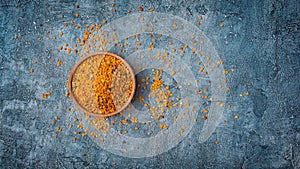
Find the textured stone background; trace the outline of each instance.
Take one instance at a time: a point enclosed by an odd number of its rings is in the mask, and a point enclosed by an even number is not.
[[[0,5],[0,143],[0,168],[109,168],[113,167],[122,168],[300,168],[300,47],[300,14],[300,4],[298,0],[236,0],[204,1],[175,1],[171,0],[155,1],[132,1],[116,2],[117,13],[113,15],[110,3],[114,1],[27,1],[1,0]],[[68,41],[61,39],[54,41],[47,41],[46,37],[58,36],[58,32],[65,29],[62,22],[74,20],[74,4],[80,4],[80,19],[75,20],[83,24],[99,23],[104,17],[109,21],[125,16],[128,8],[134,13],[140,5],[147,9],[154,7],[159,12],[176,15],[196,24],[197,16],[204,15],[207,19],[200,28],[214,44],[227,69],[234,67],[237,71],[229,77],[229,86],[233,89],[227,99],[235,108],[232,113],[225,112],[228,123],[220,125],[208,141],[202,144],[198,143],[198,135],[196,126],[189,135],[179,144],[174,148],[163,154],[150,158],[134,159],[117,156],[101,149],[88,137],[72,142],[72,131],[67,130],[60,134],[58,139],[53,139],[54,128],[51,124],[55,110],[55,104],[60,106],[59,112],[61,126],[67,125],[65,121],[66,108],[73,106],[72,102],[63,95],[68,90],[64,87],[69,71],[77,59],[69,59],[59,54],[57,46],[64,44],[71,39],[75,41],[76,35],[81,33],[81,29],[71,31],[65,34]],[[56,69],[57,58],[63,60],[66,69]],[[48,91],[54,91],[48,99],[42,99],[41,94]],[[250,96],[241,98],[237,95],[246,91],[250,91]],[[29,68],[35,68],[35,73],[29,74]],[[241,117],[237,120],[232,119],[235,114]],[[225,23],[224,29],[219,27],[219,23]],[[32,60],[37,60],[38,64],[34,65]],[[214,140],[219,140],[220,144],[216,145]],[[65,15],[65,20],[61,19],[61,14]],[[52,31],[50,36],[45,32]],[[42,40],[38,41],[39,36]]]

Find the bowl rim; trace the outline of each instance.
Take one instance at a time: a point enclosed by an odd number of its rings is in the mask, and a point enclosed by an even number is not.
[[[80,110],[89,115],[96,117],[107,117],[115,115],[119,113],[127,107],[131,101],[134,95],[136,88],[136,83],[135,74],[132,68],[125,59],[124,59],[120,56],[111,52],[103,51],[101,52],[95,52],[88,54],[77,61],[70,72],[67,85],[68,91],[69,91],[69,95],[71,99]],[[107,114],[94,113],[90,112],[84,108],[84,107],[79,104],[75,96],[74,95],[72,88],[72,82],[74,74],[79,66],[85,61],[90,58],[98,55],[109,55],[121,60],[126,66],[129,70],[131,75],[131,79],[133,83],[132,86],[132,90],[130,95],[127,101],[120,109],[115,111],[115,112]]]

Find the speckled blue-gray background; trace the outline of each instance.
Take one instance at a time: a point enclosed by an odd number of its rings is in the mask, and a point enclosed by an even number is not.
[[[300,168],[300,27],[300,0],[259,0],[177,1],[173,0],[153,1],[132,1],[114,2],[117,13],[112,13],[111,1],[33,1],[1,0],[0,5],[0,145],[0,168],[158,168]],[[64,114],[69,113],[66,109],[73,106],[72,102],[63,96],[67,91],[64,85],[69,72],[57,68],[56,63],[58,59],[62,60],[64,66],[71,68],[75,60],[68,62],[68,58],[59,54],[58,46],[68,43],[73,44],[78,36],[82,34],[82,29],[66,32],[67,40],[59,37],[58,32],[64,30],[63,23],[73,20],[82,25],[101,22],[105,18],[109,22],[126,15],[128,9],[136,14],[138,6],[143,6],[146,11],[153,6],[156,12],[172,14],[180,17],[196,25],[198,16],[202,15],[206,17],[206,22],[200,28],[212,42],[225,64],[226,69],[235,68],[235,73],[228,77],[228,84],[232,89],[227,101],[237,108],[225,115],[228,122],[219,126],[209,140],[202,144],[198,142],[197,127],[179,144],[167,152],[153,157],[132,159],[115,155],[101,149],[89,137],[81,138],[74,143],[72,131],[62,132],[57,140],[53,138],[55,128],[51,124],[54,115],[59,114],[61,126],[67,125],[63,120]],[[53,91],[53,94],[46,99],[41,98],[42,92]],[[74,18],[76,3],[80,6],[79,10],[80,18]],[[245,93],[248,89],[250,93],[249,97],[239,97],[239,93]],[[30,68],[34,68],[35,72],[29,73]],[[238,115],[240,119],[234,119],[233,115]],[[220,28],[219,23],[224,23],[224,27]],[[59,105],[59,110],[55,110],[55,105]],[[57,41],[53,40],[53,36],[57,36]],[[214,144],[217,139],[220,145]],[[34,59],[39,63],[33,64]],[[48,36],[52,41],[47,41]],[[65,16],[63,20],[61,15]]]

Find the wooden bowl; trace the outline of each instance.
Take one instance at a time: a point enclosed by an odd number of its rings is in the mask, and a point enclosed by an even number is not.
[[[120,112],[126,108],[128,106],[132,99],[133,98],[136,86],[136,81],[134,72],[130,65],[121,57],[113,53],[109,52],[96,52],[89,54],[82,58],[75,64],[70,73],[67,86],[69,91],[70,97],[78,108],[85,113],[92,116],[99,117],[108,117],[116,114]],[[109,55],[114,57],[122,61],[122,62],[128,69],[130,73],[131,79],[132,84],[131,91],[130,95],[128,99],[123,106],[119,109],[113,112],[114,113],[104,114],[91,112],[89,111],[81,105],[79,103],[75,95],[74,94],[72,86],[72,83],[74,75],[75,74],[78,67],[83,63],[90,58],[94,56],[98,56],[100,55]]]

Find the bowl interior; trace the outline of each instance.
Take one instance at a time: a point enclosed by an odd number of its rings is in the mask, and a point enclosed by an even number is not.
[[[68,81],[68,86],[70,97],[79,109],[85,113],[92,116],[101,117],[108,117],[116,114],[124,110],[128,106],[132,99],[134,95],[136,84],[135,75],[133,70],[129,64],[121,57],[113,53],[109,52],[96,52],[88,55],[82,58],[75,64],[70,73]],[[112,110],[108,113],[104,114],[99,112],[99,106],[95,101],[95,94],[100,94],[95,92],[95,88],[99,86],[100,88],[102,87],[92,82],[94,82],[96,78],[99,78],[99,73],[97,72],[97,76],[95,71],[98,71],[101,66],[98,65],[103,65],[103,60],[102,60],[105,56],[109,56],[111,58],[116,58],[120,63],[118,68],[114,71],[118,73],[113,77],[111,85],[111,92],[115,94],[111,96],[103,94],[105,96],[100,98],[100,100],[104,99],[108,96],[113,98],[113,104],[115,104],[115,111]],[[129,81],[131,85],[127,87],[121,83],[126,83],[121,79],[124,74],[124,69],[128,77],[124,80],[128,83]],[[118,98],[122,98],[121,103],[119,103]],[[107,68],[112,69],[110,64]],[[108,99],[108,102],[111,103],[111,99]],[[100,107],[102,110],[106,107]]]

